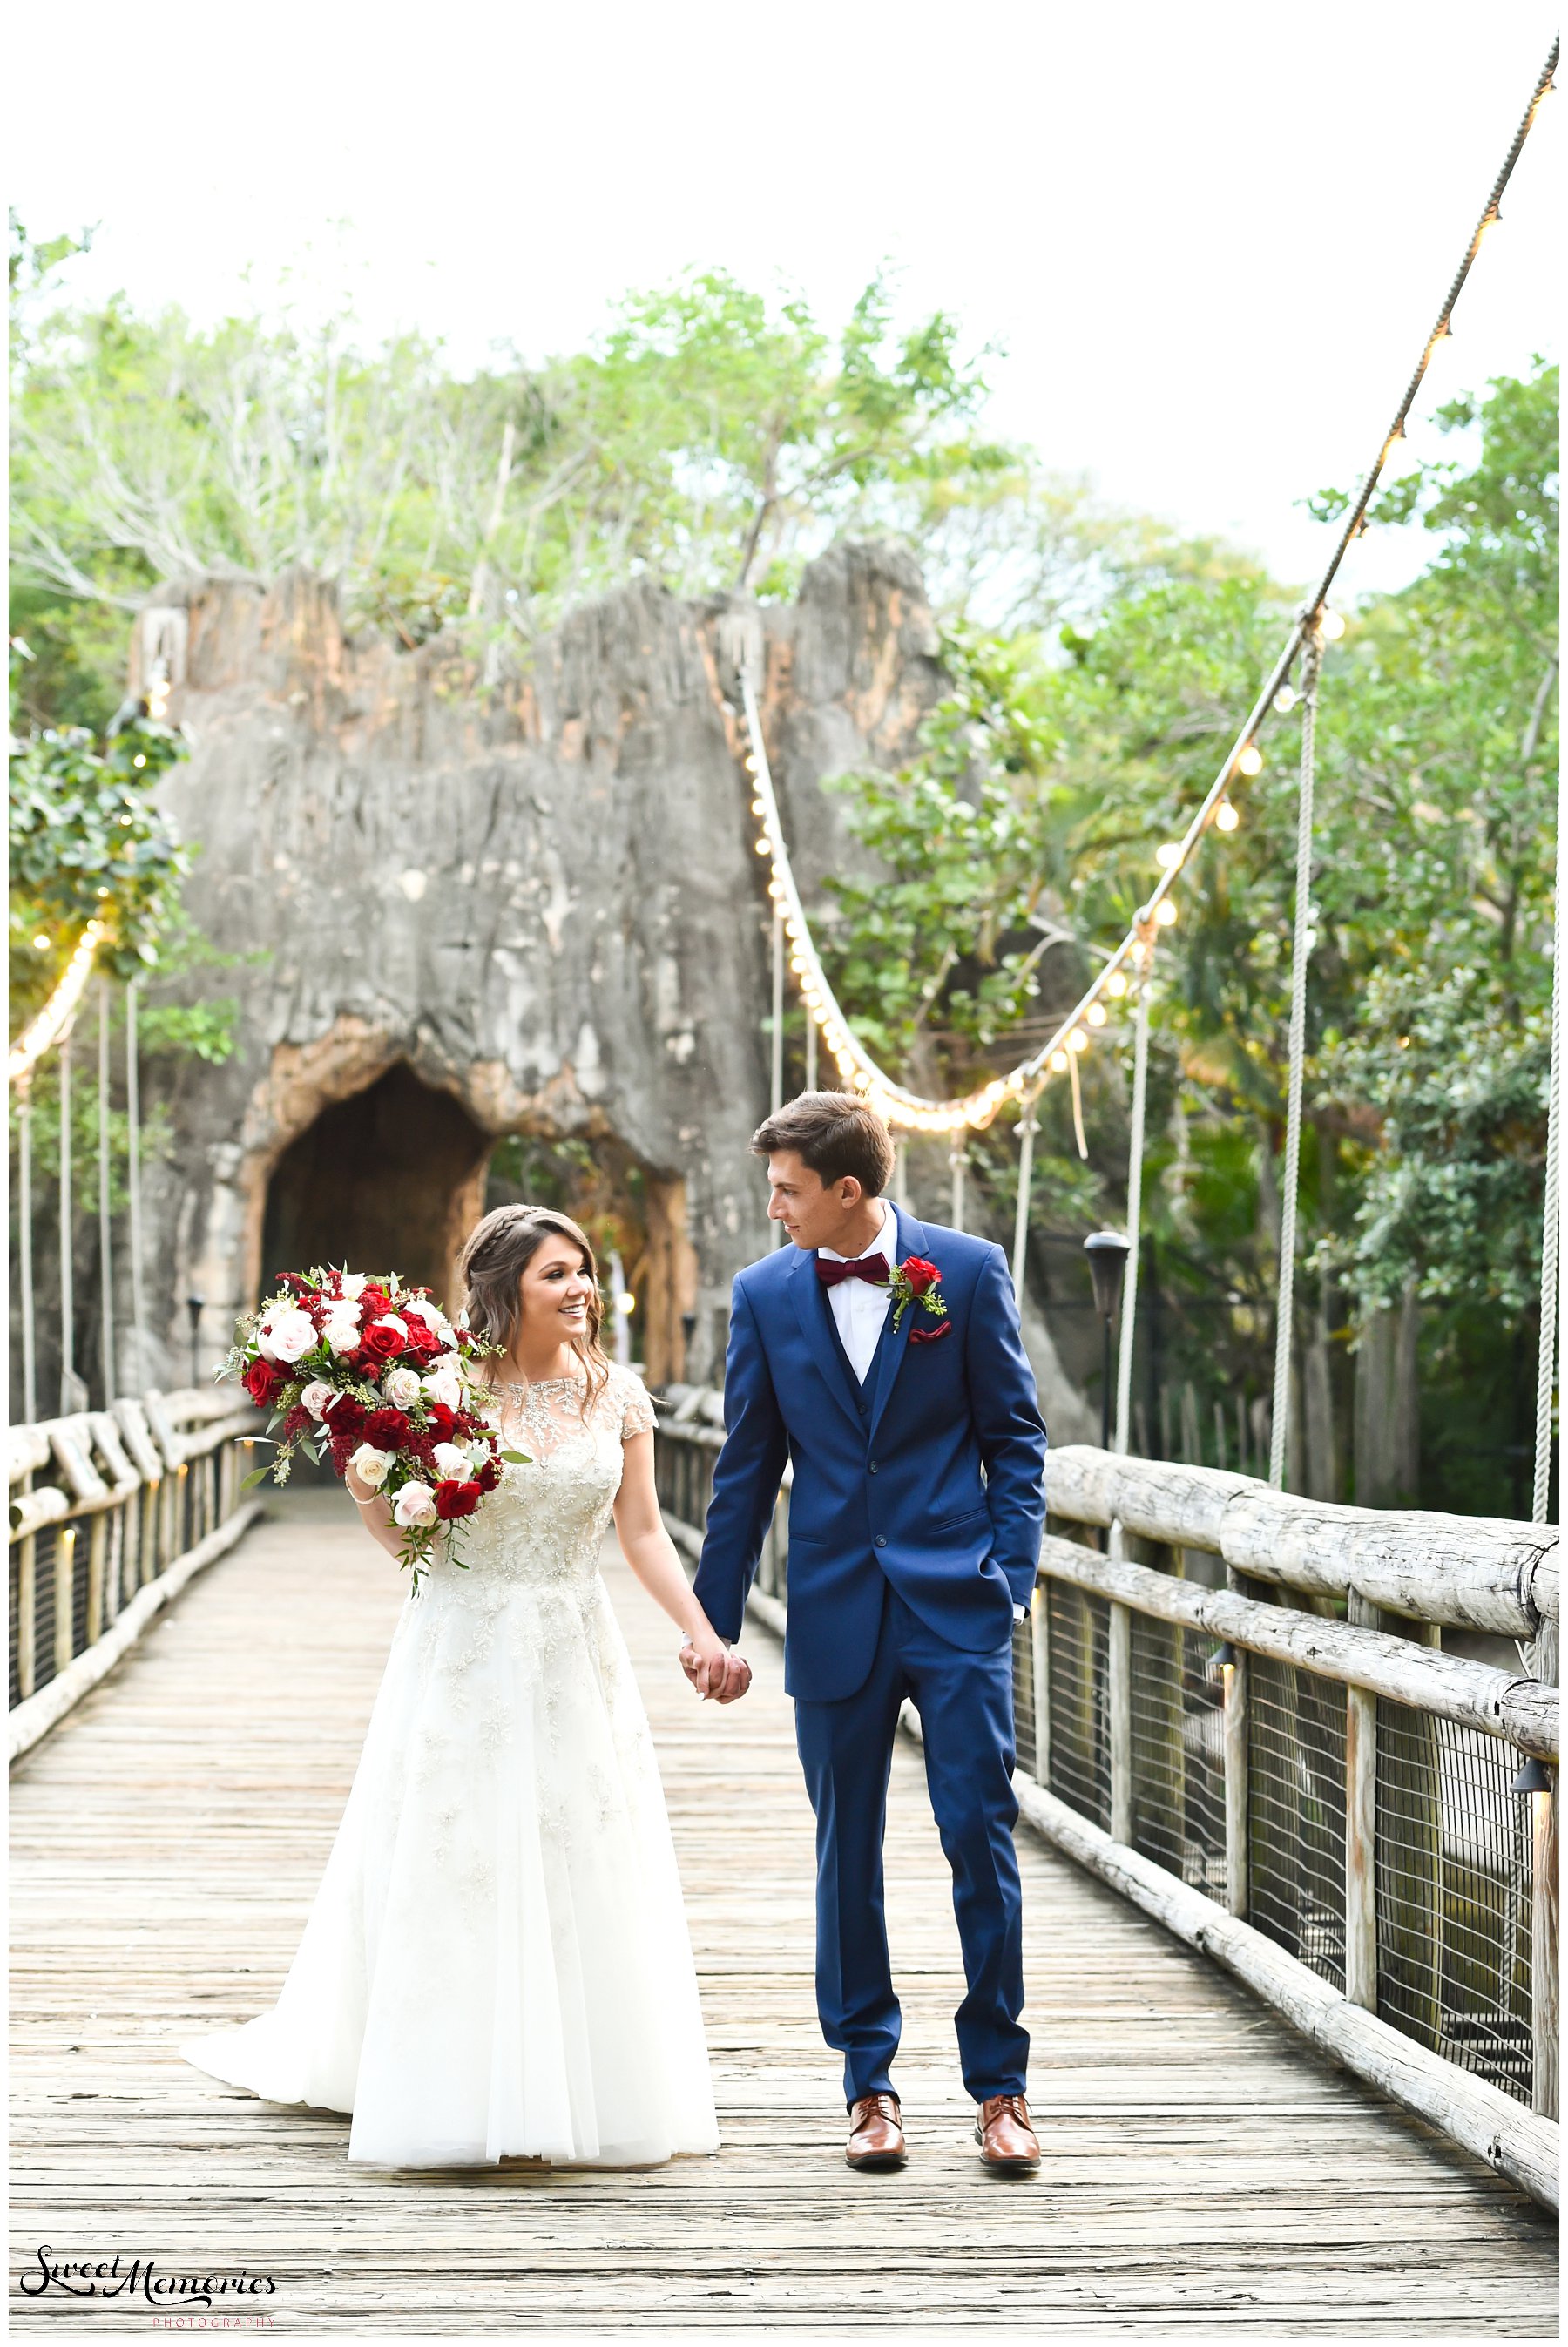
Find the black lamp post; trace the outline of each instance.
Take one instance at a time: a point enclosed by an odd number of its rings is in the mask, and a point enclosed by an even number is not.
[[[199,1362],[199,1331],[200,1316],[204,1307],[204,1297],[193,1293],[186,1300],[190,1327],[190,1382],[193,1387],[200,1382]]]
[[[1131,1251],[1129,1240],[1121,1233],[1106,1230],[1091,1233],[1084,1241],[1092,1283],[1095,1306],[1102,1323],[1103,1343],[1102,1447],[1108,1450],[1111,1446],[1112,1400],[1112,1330],[1121,1302],[1127,1258]]]

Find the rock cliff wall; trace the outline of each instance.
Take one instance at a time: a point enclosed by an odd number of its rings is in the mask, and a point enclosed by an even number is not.
[[[354,1253],[384,1251],[372,1196],[379,1166],[420,1260],[398,1266],[440,1282],[459,1235],[482,1203],[486,1162],[497,1136],[517,1132],[571,1142],[633,1169],[647,1241],[640,1336],[651,1375],[714,1376],[732,1273],[765,1246],[763,1185],[746,1142],[767,1104],[767,896],[749,820],[725,605],[686,603],[636,586],[572,617],[518,677],[484,692],[464,652],[439,637],[412,655],[344,632],[332,588],[297,573],[267,590],[210,580],[160,591],[136,643],[176,650],[171,714],[194,743],[163,794],[200,856],[187,899],[200,927],[234,960],[200,983],[238,999],[238,1048],[229,1063],[151,1071],[172,1120],[176,1147],[148,1184],[153,1378],[185,1374],[188,1296],[202,1296],[201,1353],[212,1359],[266,1269],[263,1252],[337,1223]],[[807,894],[850,851],[822,775],[858,762],[898,763],[939,685],[937,638],[915,565],[889,548],[850,545],[814,564],[793,607],[743,610],[765,645],[764,716],[786,823]],[[358,1100],[359,1123],[313,1131]]]

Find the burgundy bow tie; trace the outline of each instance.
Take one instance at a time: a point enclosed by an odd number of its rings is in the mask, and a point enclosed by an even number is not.
[[[879,1252],[847,1260],[829,1260],[818,1255],[816,1265],[818,1279],[830,1288],[846,1279],[856,1278],[874,1284],[886,1284],[890,1276],[887,1258]]]

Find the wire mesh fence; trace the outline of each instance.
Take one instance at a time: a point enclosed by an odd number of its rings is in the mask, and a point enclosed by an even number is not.
[[[1110,1608],[1106,1601],[1054,1580],[1048,1584],[1049,1788],[1106,1829],[1111,1819],[1111,1769],[1107,1689]]]
[[[1131,1625],[1131,1717],[1132,1847],[1223,1904],[1227,1895],[1224,1766],[1223,1688],[1211,1638],[1134,1612]]]
[[[1378,1702],[1376,1852],[1378,2009],[1384,2020],[1528,2104],[1532,2092],[1532,1851],[1528,1805],[1511,1791],[1518,1757],[1493,1737],[1384,1699]]]
[[[1345,1988],[1346,1857],[1345,1689],[1291,1665],[1255,1653],[1248,1660],[1248,1860],[1251,1922],[1304,1964],[1339,1989]]]

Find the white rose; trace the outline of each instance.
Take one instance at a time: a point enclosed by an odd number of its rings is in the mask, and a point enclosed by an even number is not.
[[[404,1529],[423,1527],[437,1521],[434,1496],[428,1486],[417,1481],[410,1481],[399,1491],[393,1504],[394,1519]]]
[[[420,1396],[423,1388],[418,1373],[402,1365],[393,1369],[384,1380],[384,1390],[387,1399],[399,1409],[407,1409]]]
[[[344,1275],[341,1277],[340,1289],[342,1297],[352,1301],[358,1298],[363,1292],[367,1281],[364,1275]]]
[[[392,1455],[366,1442],[361,1445],[353,1455],[350,1461],[353,1471],[364,1483],[374,1489],[379,1489],[384,1482],[393,1462]]]
[[[422,1379],[424,1391],[431,1400],[456,1410],[461,1407],[462,1396],[459,1379],[455,1368],[443,1361]]]
[[[335,1398],[335,1389],[322,1380],[314,1380],[305,1386],[300,1399],[313,1418],[319,1421],[323,1419],[329,1407]]]
[[[286,1306],[271,1313],[259,1332],[259,1343],[268,1358],[291,1366],[314,1347],[317,1341],[317,1329],[307,1314],[295,1307]]]
[[[449,1326],[439,1308],[427,1299],[412,1297],[402,1307],[404,1315],[416,1317],[434,1331],[441,1334]]]
[[[436,1445],[433,1452],[434,1462],[441,1476],[462,1481],[470,1479],[471,1462],[467,1453],[456,1443],[444,1442]]]
[[[360,1325],[358,1313],[354,1307],[334,1305],[328,1314],[323,1326],[323,1334],[330,1349],[335,1354],[346,1354],[357,1349],[360,1338]]]

